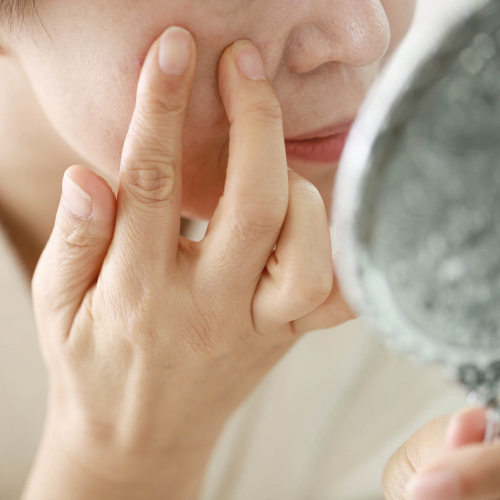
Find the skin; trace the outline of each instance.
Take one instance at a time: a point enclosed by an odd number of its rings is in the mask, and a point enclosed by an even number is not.
[[[196,66],[194,55],[183,74],[173,76],[162,71],[160,41],[154,43],[141,71],[136,106],[120,160],[120,182],[117,199],[105,181],[83,166],[70,166],[63,179],[63,198],[57,214],[54,230],[36,268],[32,286],[35,313],[43,353],[49,372],[49,408],[42,444],[23,498],[27,499],[161,499],[167,493],[180,500],[196,499],[204,467],[224,422],[273,365],[308,330],[349,320],[334,287],[328,222],[322,199],[317,188],[287,167],[281,110],[256,47],[243,39],[225,49],[219,68],[220,92],[231,124],[231,150],[224,193],[202,241],[196,243],[179,235],[181,203],[182,134]],[[91,197],[92,206],[84,207],[68,190],[73,181]],[[254,71],[250,74],[238,68],[237,60],[252,55]],[[192,37],[180,27],[172,35],[184,35],[193,55],[197,51]],[[267,181],[264,187],[260,180],[265,173]]]
[[[9,116],[1,119],[3,156],[0,202],[15,237],[17,220],[25,223],[17,248],[23,253],[31,240],[39,245],[26,263],[38,262],[38,277],[33,288],[45,357],[52,375],[51,401],[45,436],[26,498],[50,498],[57,483],[60,498],[141,498],[162,498],[167,490],[179,499],[195,498],[207,458],[225,420],[255,385],[301,335],[313,329],[333,326],[351,318],[332,281],[326,234],[337,164],[317,165],[278,155],[283,139],[354,117],[375,77],[407,31],[415,8],[413,0],[364,0],[298,1],[258,0],[252,2],[180,1],[38,0],[38,12],[52,40],[35,21],[29,30],[1,30],[6,78],[3,85],[14,99],[9,101]],[[90,353],[84,349],[99,331],[127,331],[105,320],[120,306],[129,322],[144,329],[145,319],[132,313],[140,284],[158,277],[158,256],[173,242],[166,256],[183,255],[180,261],[171,260],[163,273],[180,273],[189,291],[202,286],[220,291],[221,302],[217,308],[212,294],[202,302],[207,309],[181,314],[177,330],[186,333],[187,344],[172,352],[173,360],[153,360],[179,366],[178,378],[189,380],[184,387],[166,386],[146,394],[150,402],[186,399],[174,424],[162,421],[171,408],[136,408],[136,428],[127,421],[120,426],[124,434],[102,440],[102,428],[90,426],[108,412],[96,407],[97,393],[109,404],[103,383],[92,386],[92,373],[101,366],[112,343]],[[139,77],[153,43],[168,25],[185,26],[194,36],[198,59],[181,125],[177,116],[175,151],[182,144],[182,157],[175,165],[175,210],[169,215],[171,192],[145,210],[127,172],[123,151],[133,130],[127,153],[152,154],[137,138],[155,137],[161,144],[171,130],[153,111],[139,126],[134,121]],[[237,84],[224,84],[230,73],[228,46],[241,37],[252,40],[262,56],[270,85],[259,106],[262,116],[253,118],[239,133],[239,148],[234,148],[231,188],[227,186],[230,122],[251,110],[236,109]],[[88,164],[70,171],[100,202],[101,225],[77,224],[58,203],[61,177],[69,162]],[[199,246],[178,238],[180,216],[211,219],[212,236]],[[102,321],[96,327],[86,316],[91,309],[83,300],[97,276],[103,289],[130,302],[113,302],[89,315]],[[475,462],[495,488],[483,447],[477,446]],[[219,336],[200,342],[198,325],[180,323],[197,315],[208,322],[201,330]],[[234,326],[250,307],[243,300],[251,298],[253,320],[235,336]],[[134,374],[149,390],[166,382],[149,383],[159,373],[145,370]],[[266,146],[249,148],[253,156],[242,155],[244,139],[256,134]],[[269,215],[264,193],[288,202]],[[202,401],[213,414],[198,422],[194,417]],[[71,331],[72,347],[65,349],[50,336],[68,336]],[[432,454],[432,439],[439,441],[439,431],[419,443]],[[458,472],[467,475],[463,455],[453,455]],[[151,346],[131,343],[143,356],[154,356]],[[153,421],[161,431],[137,441]],[[276,242],[286,258],[273,261],[270,255]],[[164,304],[144,302],[144,311],[161,311]],[[187,294],[180,310],[193,308],[195,298]],[[196,448],[188,444],[193,429],[200,429]],[[299,266],[308,255],[316,266],[312,280],[310,266]],[[241,102],[249,102],[260,92],[247,89]],[[249,213],[234,208],[246,198],[252,209]],[[34,135],[40,148],[25,148],[27,138]],[[84,422],[66,417],[82,412],[90,418]],[[241,312],[235,317],[213,313],[224,309]],[[234,214],[245,213],[254,222],[234,220]],[[192,356],[187,370],[178,359],[186,359],[186,348]],[[207,381],[208,390],[197,394],[200,380]],[[154,222],[158,223],[157,231],[140,232]],[[131,398],[125,385],[117,398]],[[220,282],[215,281],[211,268],[220,270]],[[317,250],[303,242],[322,241]],[[264,132],[272,119],[273,138]],[[158,282],[163,294],[171,282]],[[284,174],[287,162],[297,173]],[[329,276],[331,281],[318,283],[317,276]],[[242,282],[246,288],[235,294],[234,287]],[[153,445],[163,438],[160,455]],[[245,267],[254,273],[242,280]],[[110,247],[116,215],[117,232]],[[24,127],[11,130],[15,119]],[[74,246],[75,233],[84,244]],[[222,395],[214,389],[226,382]],[[491,494],[480,490],[475,499]],[[274,111],[264,110],[274,100]],[[178,286],[172,296],[183,296]],[[112,425],[123,416],[117,411]],[[64,439],[56,430],[64,426]],[[138,401],[126,400],[131,409]],[[209,274],[201,280],[200,268]],[[88,364],[77,365],[86,355]],[[73,398],[75,387],[82,397]],[[45,246],[45,258],[37,260]],[[136,270],[128,276],[122,269]],[[143,127],[147,134],[136,134]]]
[[[282,0],[144,0],[139,2],[118,0],[37,0],[37,10],[45,30],[34,16],[10,32],[5,22],[0,37],[5,53],[2,72],[7,117],[0,117],[0,145],[3,154],[0,160],[0,200],[14,239],[31,273],[50,233],[60,191],[60,182],[64,168],[73,163],[85,164],[104,177],[116,193],[121,150],[134,108],[136,88],[142,63],[151,44],[166,27],[173,24],[185,27],[193,33],[199,49],[199,62],[186,121],[184,140],[182,216],[209,220],[222,193],[227,165],[229,126],[217,85],[217,64],[224,48],[239,38],[249,38],[263,54],[265,66],[282,108],[285,138],[305,133],[355,116],[366,93],[382,66],[407,32],[413,17],[415,0],[363,0],[295,1],[293,7]],[[337,164],[315,164],[289,158],[289,166],[318,187],[329,213]],[[35,178],[37,189],[26,185],[26,178]],[[25,148],[26,140],[35,147]]]
[[[396,451],[388,463],[384,472],[383,485],[386,500],[497,500],[500,496],[500,444],[498,440],[488,444],[483,443],[486,427],[486,414],[484,408],[468,407],[453,415],[444,415],[436,418],[418,431]],[[437,491],[430,491],[424,480],[436,473],[441,474],[446,473],[452,482],[440,486]]]

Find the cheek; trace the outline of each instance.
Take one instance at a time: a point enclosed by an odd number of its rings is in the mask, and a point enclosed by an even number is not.
[[[24,55],[22,62],[41,106],[50,122],[63,139],[85,160],[92,165],[110,173],[119,166],[121,150],[134,107],[135,93],[132,76],[139,68],[131,68],[127,76],[113,65],[104,66],[100,60],[91,60],[88,53],[79,53],[74,57],[75,51],[68,48],[67,52],[60,52],[44,57],[42,53]]]
[[[64,61],[64,55],[59,55],[54,61],[25,60],[24,64],[40,103],[51,123],[64,140],[90,165],[117,180],[123,145],[135,107],[136,92],[142,61],[138,57],[131,63],[124,58],[120,63],[104,65],[100,60],[90,64],[86,61],[72,59]],[[215,72],[217,67],[208,61],[199,64],[186,119],[184,138],[184,171],[192,176],[196,164],[202,162],[215,168],[221,149],[228,138],[229,126],[219,93]]]

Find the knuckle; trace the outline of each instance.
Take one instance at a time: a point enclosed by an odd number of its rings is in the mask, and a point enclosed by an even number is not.
[[[316,292],[321,298],[322,302],[327,299],[330,295],[333,289],[334,280],[332,271],[327,273],[323,273],[319,274],[316,280]]]
[[[174,117],[182,118],[186,110],[186,102],[183,100],[177,100],[157,99],[154,104],[155,108],[159,113],[164,114],[170,115]]]
[[[83,221],[70,228],[63,226],[59,232],[58,230],[59,249],[64,255],[70,257],[74,255],[85,257],[85,256],[99,246],[101,242],[99,237],[94,232],[92,229],[93,220]]]
[[[322,197],[319,191],[315,185],[308,181],[304,179],[298,179],[291,182],[291,188],[300,196],[302,200],[313,205],[322,206],[320,207],[324,208],[324,202]]]
[[[304,275],[294,281],[293,291],[297,296],[299,301],[304,304],[313,305],[317,306],[323,303],[329,296],[333,287],[333,278],[330,274],[322,273],[318,273],[313,276],[309,275]]]
[[[234,211],[232,221],[232,227],[233,231],[237,237],[253,240],[258,240],[268,234],[272,234],[280,230],[283,224],[286,213],[286,199],[280,198],[277,203],[267,204],[263,203],[245,204]]]
[[[274,99],[269,98],[267,99],[260,100],[248,105],[247,112],[252,119],[260,124],[269,124],[282,126],[282,119],[283,119],[281,107],[278,101]]]
[[[143,91],[141,97],[142,105],[139,105],[136,109],[138,116],[147,123],[150,122],[150,117],[157,115],[171,115],[174,117],[182,117],[186,110],[187,103],[184,99],[172,98],[171,94],[168,90],[162,89],[162,91],[157,91],[153,90]]]
[[[335,323],[331,326],[335,326],[351,320],[357,318],[358,316],[351,308],[347,303],[341,294],[338,288],[335,288],[335,293],[330,299],[330,295],[325,303],[326,305],[326,309],[329,313],[329,318]]]
[[[134,161],[129,159],[136,159],[160,158],[164,163],[175,164],[180,161],[181,155],[174,127],[161,127],[149,120],[149,122],[142,123],[136,122],[131,127],[127,135],[122,158],[122,163],[133,165]]]
[[[120,176],[125,179],[125,184],[126,188],[133,196],[136,200],[145,205],[164,206],[171,206],[174,200],[175,182],[175,160],[164,155],[159,155],[155,156],[150,154],[148,159],[123,161]]]

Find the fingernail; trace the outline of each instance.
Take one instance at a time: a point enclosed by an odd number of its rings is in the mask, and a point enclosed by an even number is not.
[[[173,76],[179,76],[185,73],[189,66],[191,51],[190,35],[188,31],[181,27],[173,26],[167,29],[162,35],[160,39],[159,56],[159,65],[161,69],[166,75]]]
[[[287,166],[288,171],[292,171],[293,173],[293,169],[291,169],[291,168]]]
[[[245,40],[239,40],[233,44],[233,52],[235,55],[240,73],[244,76],[254,80],[258,80],[267,79],[263,61],[261,56],[256,47],[252,43]]]
[[[67,173],[63,177],[62,189],[64,201],[67,207],[76,215],[80,217],[87,218],[92,214],[92,200],[89,194],[87,194]]]
[[[407,489],[411,500],[460,500],[460,495],[459,486],[456,474],[451,470],[446,469],[421,477],[413,477],[408,484]]]

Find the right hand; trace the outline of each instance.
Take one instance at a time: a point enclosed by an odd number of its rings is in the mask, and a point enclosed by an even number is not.
[[[416,432],[393,454],[384,471],[383,482],[384,495],[387,500],[495,500],[500,499],[500,443],[497,439],[490,443],[485,443],[484,439],[487,425],[486,408],[473,406],[464,408],[453,415],[443,415],[434,419]]]
[[[105,482],[118,486],[143,481],[153,469],[170,489],[184,471],[193,471],[194,462],[203,468],[224,422],[268,371],[306,331],[334,326],[354,317],[338,291],[334,277],[327,214],[318,189],[296,173],[288,172],[280,105],[268,79],[252,80],[239,73],[231,45],[222,53],[219,69],[221,93],[231,126],[230,154],[225,189],[202,242],[192,242],[179,235],[181,210],[182,133],[196,67],[196,45],[190,34],[191,57],[186,74],[169,77],[158,68],[159,39],[152,45],[141,72],[134,115],[123,147],[117,200],[105,180],[79,164],[65,171],[64,192],[73,179],[92,199],[92,216],[85,218],[73,214],[63,200],[58,209],[54,230],[41,256],[32,281],[33,302],[42,349],[49,373],[50,391],[46,440],[63,443],[67,454]],[[194,498],[199,482],[191,477],[185,492],[171,498]]]

